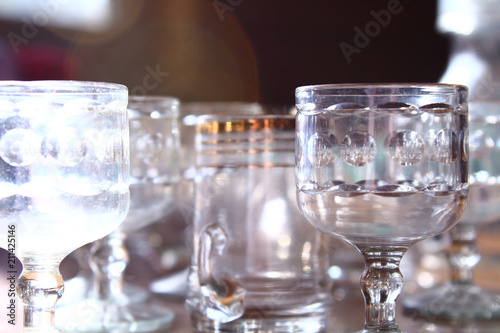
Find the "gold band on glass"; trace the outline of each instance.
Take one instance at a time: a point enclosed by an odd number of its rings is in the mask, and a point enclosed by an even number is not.
[[[257,118],[253,119],[230,120],[218,122],[217,121],[198,124],[197,129],[197,134],[212,134],[232,132],[240,132],[257,131],[268,128],[270,129],[287,130],[295,130],[295,122],[294,118],[285,119],[281,118],[277,119],[267,118],[260,119]]]

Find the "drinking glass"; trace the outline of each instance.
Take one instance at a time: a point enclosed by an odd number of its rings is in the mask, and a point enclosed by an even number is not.
[[[0,234],[0,244],[18,257],[23,265],[23,270],[17,282],[17,293],[23,304],[23,332],[57,332],[54,327],[55,304],[63,292],[63,280],[59,270],[60,261],[72,251],[85,244],[105,236],[115,230],[124,219],[129,205],[129,137],[127,112],[127,87],[108,83],[67,81],[2,81],[0,85],[0,219],[3,230]]]
[[[451,228],[464,212],[468,190],[468,111],[466,87],[455,85],[419,84],[338,84],[300,87],[296,89],[297,117],[296,150],[296,172],[297,198],[300,210],[308,222],[321,231],[350,243],[364,256],[365,269],[361,277],[361,288],[365,301],[365,325],[362,332],[400,332],[395,319],[397,299],[403,288],[403,277],[399,268],[401,259],[409,247],[416,242],[434,236]]]
[[[469,201],[468,208],[457,225],[450,230],[452,243],[447,250],[447,256],[451,271],[451,281],[425,291],[419,290],[418,294],[407,296],[402,303],[406,311],[421,316],[430,321],[439,320],[448,320],[458,322],[480,320],[500,319],[500,294],[483,289],[474,283],[473,274],[474,268],[480,260],[480,253],[476,241],[478,228],[483,225],[500,220],[500,163],[500,152],[496,144],[500,138],[500,102],[470,102],[471,118],[469,124],[470,163],[471,167]]]
[[[196,124],[200,116],[207,115],[246,115],[263,114],[263,108],[259,103],[254,103],[235,101],[216,101],[212,102],[183,102],[180,106],[180,131],[181,153],[181,177],[177,189],[177,215],[181,217],[187,225],[184,234],[191,235],[192,223],[194,212],[194,178],[196,174],[195,165],[196,154],[195,145]],[[185,298],[187,293],[188,288],[187,284],[188,266],[185,269],[169,274],[153,281],[150,285],[150,291],[157,295],[170,297]],[[161,257],[169,258],[169,266],[173,262],[180,262],[185,264],[185,258],[189,260],[190,256],[189,249],[190,236],[186,236],[183,242],[177,242],[172,250],[172,241],[168,242],[168,237],[162,237],[167,240],[161,248],[165,250],[161,253]],[[154,230],[162,236],[167,233],[171,236],[171,229],[165,230],[164,225],[157,225]],[[161,265],[166,269],[172,268],[165,265]],[[180,237],[174,237],[177,241]]]
[[[295,116],[266,115],[203,116],[198,119],[196,141],[197,154],[196,159],[197,172],[195,186],[195,213],[193,227],[193,254],[189,277],[189,290],[187,304],[195,330],[202,332],[318,332],[325,327],[329,306],[329,291],[327,237],[306,223],[299,212],[295,198],[294,173]]]
[[[144,298],[133,298],[131,293],[124,293],[124,271],[128,263],[128,251],[124,244],[127,235],[161,219],[173,209],[175,186],[178,182],[180,174],[179,167],[179,134],[177,122],[179,106],[177,98],[149,96],[145,97],[130,96],[128,109],[130,134],[130,210],[120,227],[108,236],[93,243],[90,250],[89,263],[93,273],[93,290],[89,293],[88,298],[61,308],[57,327],[65,331],[91,332],[112,331],[137,331],[144,332],[157,330],[169,326],[174,317],[173,310],[157,305],[152,307]]]

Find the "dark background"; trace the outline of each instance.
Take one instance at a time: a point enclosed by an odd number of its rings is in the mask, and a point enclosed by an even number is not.
[[[353,1],[311,0],[121,0],[113,2],[114,18],[110,28],[99,33],[92,33],[79,29],[65,29],[37,25],[38,32],[25,43],[20,43],[16,53],[8,37],[10,32],[22,36],[24,22],[1,20],[0,28],[0,79],[38,80],[43,79],[69,79],[116,82],[127,85],[134,94],[167,95],[179,97],[183,101],[255,101],[272,104],[294,104],[294,88],[301,85],[326,83],[365,82],[433,82],[439,80],[446,66],[449,52],[449,38],[435,31],[436,1],[386,0],[359,0]],[[348,62],[341,49],[341,43],[356,47],[355,38],[358,31],[368,28],[372,36],[358,41],[357,53],[352,53]],[[377,23],[372,13],[387,10],[389,5],[398,9],[384,26]],[[150,72],[159,72],[155,81]]]

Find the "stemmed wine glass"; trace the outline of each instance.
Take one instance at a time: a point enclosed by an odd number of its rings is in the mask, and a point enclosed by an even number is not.
[[[478,102],[470,102],[471,116],[469,138],[471,167],[469,201],[468,208],[457,225],[450,230],[450,234],[452,242],[447,251],[448,261],[451,267],[451,281],[414,295],[408,295],[403,302],[403,306],[408,313],[418,315],[430,321],[440,320],[461,322],[483,320],[500,319],[500,294],[485,290],[475,284],[473,278],[473,271],[480,259],[480,254],[476,241],[478,227],[500,219],[500,163],[500,152],[496,144],[500,138],[500,102]]]
[[[358,249],[365,258],[365,269],[361,277],[361,287],[365,300],[365,325],[362,332],[400,332],[395,320],[396,300],[403,288],[403,277],[399,269],[400,261],[409,247],[416,242],[446,231],[456,223],[465,210],[468,191],[468,126],[467,87],[457,85],[417,84],[338,84],[300,87],[296,89],[297,119],[296,148],[296,168],[297,198],[301,212],[312,225],[326,234],[340,238]]]
[[[13,251],[23,264],[23,271],[17,282],[17,293],[23,305],[23,332],[57,332],[54,327],[55,304],[63,292],[63,280],[59,270],[60,261],[72,251],[81,246],[109,234],[118,227],[125,217],[129,204],[129,137],[127,112],[127,88],[121,85],[106,83],[67,81],[2,81],[0,85],[0,219],[3,229],[0,233],[0,246]],[[15,247],[7,247],[10,238],[15,239]]]
[[[180,176],[179,159],[179,134],[177,122],[179,110],[179,102],[177,98],[154,96],[130,96],[128,107],[130,134],[130,211],[119,228],[106,237],[93,243],[90,249],[89,263],[93,273],[93,288],[87,297],[59,309],[57,327],[64,331],[92,332],[111,331],[136,331],[145,332],[158,330],[169,326],[174,317],[173,311],[164,307],[150,305],[147,299],[135,297],[132,292],[124,293],[124,271],[128,263],[128,251],[124,244],[127,235],[163,218],[174,208],[175,188]],[[142,294],[147,292],[146,287],[138,290]]]

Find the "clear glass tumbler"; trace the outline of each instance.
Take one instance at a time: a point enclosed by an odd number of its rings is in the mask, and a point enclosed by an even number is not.
[[[0,81],[0,225],[4,228],[0,233],[0,246],[15,254],[23,264],[23,271],[17,282],[17,293],[23,305],[23,332],[57,332],[54,327],[56,302],[63,294],[63,279],[59,272],[59,264],[64,257],[78,247],[107,235],[117,228],[126,216],[129,205],[129,135],[127,111],[127,88],[121,85],[105,83],[69,81],[48,81],[16,82]]]
[[[403,277],[399,268],[401,259],[409,247],[416,242],[444,232],[453,226],[464,212],[468,193],[468,119],[467,90],[464,86],[427,84],[369,84],[363,85],[345,84],[300,87],[296,89],[297,118],[296,165],[297,198],[301,212],[314,227],[327,234],[342,239],[360,251],[365,260],[365,270],[361,277],[361,287],[365,300],[365,326],[362,332],[400,332],[395,318],[397,299],[403,288]]]
[[[244,115],[263,114],[263,107],[257,103],[233,101],[215,101],[213,102],[183,102],[180,106],[180,122],[181,160],[181,178],[177,187],[177,200],[176,204],[177,214],[186,223],[185,230],[176,231],[182,237],[175,237],[176,243],[171,246],[168,242],[160,248],[161,256],[169,258],[168,263],[174,262],[184,264],[189,261],[190,253],[189,236],[183,237],[190,234],[194,215],[194,178],[196,174],[195,163],[196,158],[195,143],[196,125],[198,118],[203,115]],[[169,297],[186,298],[188,287],[186,280],[188,273],[188,266],[181,271],[175,272],[159,278],[151,283],[150,289],[154,294]],[[157,225],[155,231],[165,239],[172,238],[172,228],[166,228],[162,225]]]
[[[195,187],[194,248],[189,279],[190,287],[187,302],[195,329],[202,332],[214,330],[246,332],[315,332],[325,328],[329,304],[329,289],[327,245],[327,238],[309,225],[299,213],[295,198],[294,175],[294,160],[295,121],[293,116],[258,115],[236,116],[211,116],[199,117],[196,140],[197,158],[197,173]]]

